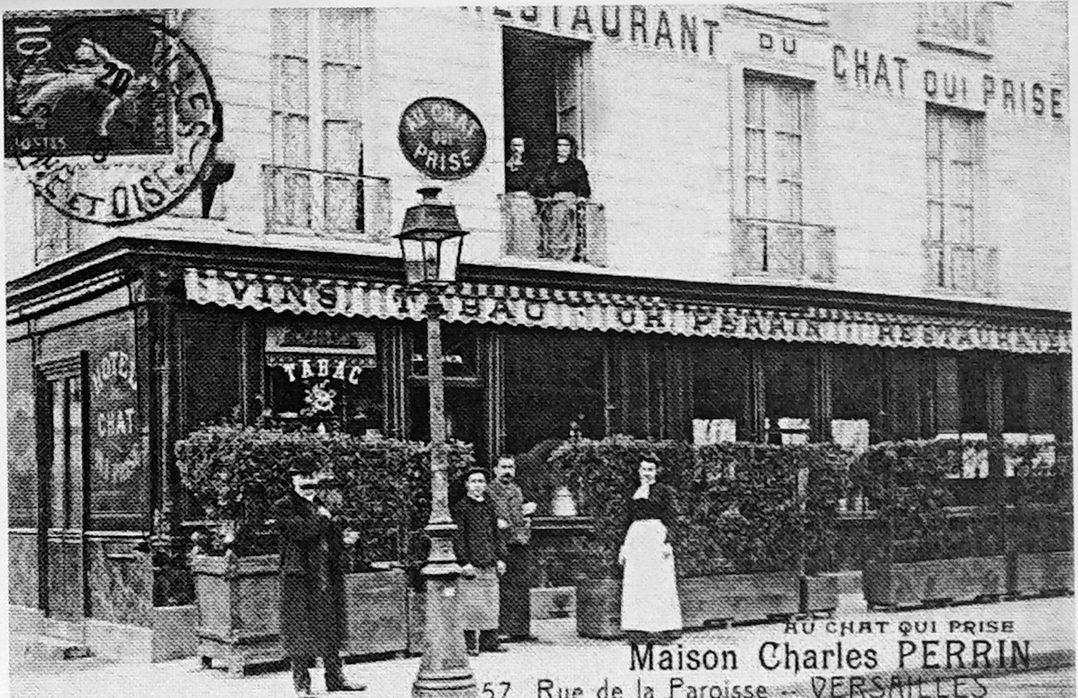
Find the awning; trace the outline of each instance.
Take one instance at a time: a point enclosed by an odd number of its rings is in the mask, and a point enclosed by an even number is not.
[[[447,322],[491,324],[530,328],[645,333],[694,337],[713,337],[909,348],[933,348],[951,350],[992,350],[1019,353],[1070,353],[1070,330],[917,315],[818,307],[777,310],[683,302],[656,296],[553,289],[538,287],[462,283],[444,295]],[[190,268],[185,273],[186,296],[195,303],[287,313],[421,321],[425,318],[426,293],[399,284],[283,276]]]

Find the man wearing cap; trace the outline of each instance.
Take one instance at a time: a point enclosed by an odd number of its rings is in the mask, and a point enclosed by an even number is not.
[[[290,470],[293,491],[273,504],[273,511],[280,539],[280,635],[283,646],[291,661],[294,687],[297,696],[311,696],[310,670],[316,656],[323,657],[327,692],[365,690],[363,685],[349,685],[344,678],[339,652],[345,633],[344,581],[345,565],[345,545],[341,523],[326,506],[319,493],[333,486],[332,477],[324,473],[314,473],[310,467]]]
[[[499,458],[495,471],[495,478],[488,488],[489,496],[497,515],[497,525],[507,545],[506,572],[500,580],[500,633],[510,641],[521,641],[531,639],[530,628],[530,546],[531,524],[530,517],[536,509],[535,502],[524,502],[522,491],[515,481],[516,469],[515,461],[510,455]]]
[[[473,468],[467,472],[465,482],[466,494],[453,508],[453,518],[457,527],[454,533],[454,548],[462,568],[459,586],[461,616],[467,651],[473,655],[478,655],[480,651],[497,652],[505,651],[498,643],[499,611],[499,576],[505,572],[506,547],[503,538],[497,527],[497,515],[487,495],[487,474],[481,468]]]

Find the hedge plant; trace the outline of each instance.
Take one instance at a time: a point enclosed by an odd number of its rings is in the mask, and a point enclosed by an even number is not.
[[[972,507],[953,516],[948,509],[957,505],[953,487],[962,471],[962,459],[970,444],[956,440],[936,440],[912,440],[879,443],[869,448],[856,460],[851,469],[852,486],[861,489],[871,508],[875,509],[886,531],[888,544],[880,552],[880,558],[901,562],[1003,554],[1002,502]]]
[[[273,502],[291,490],[289,471],[294,465],[332,472],[341,482],[341,513],[349,526],[360,533],[359,547],[366,560],[395,560],[414,567],[425,557],[427,542],[423,533],[430,510],[429,444],[389,439],[366,439],[343,433],[322,434],[306,430],[292,431],[243,425],[216,425],[202,427],[176,443],[175,450],[182,483],[206,517],[234,535],[233,549],[240,555],[276,551],[278,545],[267,524]],[[458,478],[474,461],[471,445],[451,441],[447,446],[450,479]]]
[[[798,569],[803,554],[809,571],[816,571],[829,565],[838,501],[845,490],[845,475],[848,457],[834,445],[773,446],[738,443],[695,447],[685,442],[644,440],[615,435],[599,441],[582,439],[565,442],[551,454],[549,465],[580,499],[580,513],[594,518],[594,538],[589,544],[594,565],[588,572],[601,576],[618,576],[617,553],[625,536],[629,500],[637,484],[637,469],[641,456],[653,451],[662,462],[659,479],[677,491],[679,513],[675,541],[678,575],[687,576],[734,572],[756,572]],[[798,477],[803,470],[810,488],[818,488],[804,499],[804,512],[799,498]]]
[[[1013,548],[1019,552],[1035,553],[1073,550],[1073,454],[1071,444],[1054,444],[1054,459],[1047,459],[1043,450],[1034,444],[1010,448],[1008,455],[1013,465],[1014,473],[1011,483],[1013,505],[1008,518],[1008,533]]]

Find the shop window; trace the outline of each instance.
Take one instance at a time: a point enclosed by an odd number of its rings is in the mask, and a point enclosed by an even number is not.
[[[286,425],[329,430],[339,430],[358,435],[374,436],[382,433],[384,408],[381,369],[377,362],[376,332],[371,329],[297,324],[293,325],[270,325],[266,331],[265,364],[267,407],[272,417]]]
[[[479,353],[479,335],[473,328],[459,325],[443,324],[441,330],[443,361],[443,371],[446,378],[478,379],[479,375],[478,359]],[[426,324],[417,327],[412,336],[411,375],[418,377],[427,377],[427,343]]]
[[[927,103],[926,107],[927,227],[924,245],[927,281],[929,287],[979,295],[995,294],[999,273],[998,247],[986,245],[978,225],[978,202],[983,160],[983,114]]]
[[[814,374],[813,347],[785,347],[769,346],[764,353],[765,359],[765,440],[769,443],[787,445],[807,443],[809,439],[812,409],[812,378]]]
[[[739,436],[738,427],[746,411],[747,397],[746,379],[748,369],[743,350],[735,343],[718,343],[710,342],[706,344],[695,344],[692,351],[693,369],[693,440],[696,445],[737,441]]]
[[[856,347],[840,347],[833,350],[832,377],[832,417],[831,430],[833,442],[852,451],[859,452],[867,448],[870,442],[880,439],[880,412],[882,408],[881,356],[878,350]]]
[[[601,438],[606,435],[607,418],[606,377],[606,358],[603,340],[585,333],[515,332],[504,335],[505,379],[505,425],[506,451],[511,454],[523,454],[543,443],[559,443],[573,433],[589,438]]]

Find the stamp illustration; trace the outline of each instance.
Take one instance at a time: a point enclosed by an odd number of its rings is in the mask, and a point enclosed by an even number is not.
[[[176,31],[167,27],[160,16],[66,16],[54,14],[14,17],[5,24],[5,156],[15,159],[41,197],[64,215],[83,221],[105,225],[126,225],[153,218],[169,210],[194,189],[212,157],[221,122],[210,75],[197,55]]]

